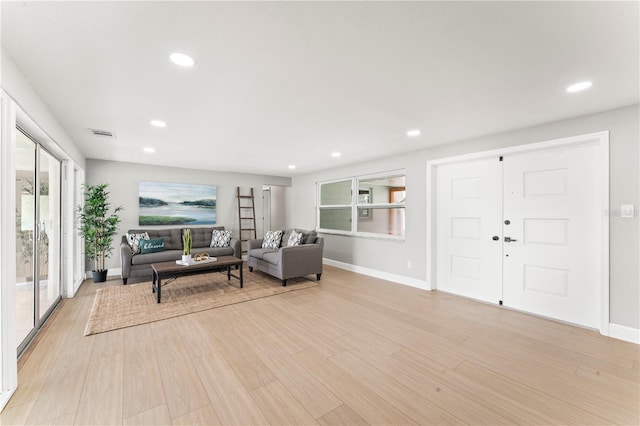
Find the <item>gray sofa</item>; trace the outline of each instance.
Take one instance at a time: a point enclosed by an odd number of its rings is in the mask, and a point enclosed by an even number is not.
[[[254,239],[248,241],[247,261],[250,273],[255,268],[278,278],[282,281],[282,285],[286,286],[287,279],[314,274],[319,281],[323,270],[323,254],[324,238],[318,237],[316,231],[295,230],[304,234],[301,244],[296,246],[281,246],[287,244],[292,228],[284,231],[279,249],[262,248],[263,239]]]
[[[147,232],[150,239],[163,238],[165,246],[164,250],[159,252],[133,255],[131,247],[128,242],[126,235],[122,235],[120,247],[121,273],[123,284],[127,284],[128,277],[143,277],[151,280],[152,274],[151,263],[180,260],[182,255],[182,230],[186,228],[154,229],[132,229],[127,233],[136,233]],[[223,226],[191,228],[192,238],[192,254],[205,252],[211,256],[219,256],[230,255],[241,259],[241,246],[239,240],[232,238],[229,247],[210,247],[213,230],[225,230]]]

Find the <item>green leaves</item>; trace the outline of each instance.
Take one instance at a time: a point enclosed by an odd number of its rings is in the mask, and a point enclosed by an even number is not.
[[[97,271],[105,270],[105,259],[111,256],[113,238],[117,232],[118,226],[121,220],[117,214],[123,209],[122,205],[116,208],[109,215],[110,204],[108,201],[109,193],[107,190],[108,184],[99,184],[94,186],[90,185],[85,185],[85,206],[77,206],[77,216],[80,222],[80,226],[78,230],[79,235],[85,239],[85,253],[94,263],[94,270]]]
[[[183,255],[187,255],[191,254],[192,242],[191,230],[186,228],[183,232]]]

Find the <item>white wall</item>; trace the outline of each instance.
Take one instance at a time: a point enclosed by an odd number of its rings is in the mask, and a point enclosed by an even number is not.
[[[610,323],[636,329],[640,329],[640,222],[638,218],[640,207],[640,176],[639,172],[640,108],[638,104],[615,110],[458,142],[411,153],[317,173],[294,177],[287,199],[287,216],[290,220],[289,226],[308,228],[315,227],[315,200],[316,182],[404,168],[407,173],[406,240],[402,242],[332,235],[325,235],[325,258],[383,272],[426,281],[426,161],[446,157],[519,145],[608,130],[610,136]],[[620,204],[635,204],[637,214],[633,219],[620,219],[619,214]],[[407,260],[412,260],[412,269],[407,268]],[[422,137],[429,138],[427,130]]]
[[[85,169],[85,158],[76,145],[69,137],[43,101],[36,93],[17,67],[9,55],[2,48],[1,53],[1,84],[3,89],[41,130],[45,133],[46,137],[40,138],[44,146],[58,157],[73,160],[81,169]],[[39,136],[36,129],[27,129],[35,136]],[[52,140],[56,144],[48,146],[46,139]]]
[[[238,238],[238,214],[236,194],[236,187],[241,187],[244,195],[249,195],[249,188],[254,187],[257,234],[262,236],[262,185],[272,185],[289,186],[292,178],[284,177],[186,169],[122,162],[118,162],[89,159],[87,163],[86,180],[88,184],[109,183],[110,201],[112,207],[123,205],[124,209],[120,215],[122,221],[119,228],[118,236],[114,242],[114,250],[111,257],[107,262],[107,268],[120,268],[119,253],[120,236],[130,229],[139,229],[144,227],[138,225],[138,181],[149,181],[217,185],[217,224],[231,230],[233,238]]]
[[[264,229],[264,231],[281,229],[286,228],[286,216],[285,189],[284,187],[272,185],[270,188],[270,203],[271,207],[270,218],[270,229]],[[259,237],[264,234],[258,234]]]

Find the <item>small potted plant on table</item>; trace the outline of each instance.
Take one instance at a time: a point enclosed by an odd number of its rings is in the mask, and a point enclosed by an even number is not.
[[[108,184],[100,184],[96,185],[85,185],[85,204],[77,206],[77,216],[80,222],[79,235],[83,237],[85,242],[85,253],[89,259],[93,260],[94,268],[92,272],[94,283],[102,282],[106,281],[107,271],[105,264],[106,258],[110,257],[113,249],[112,244],[113,238],[116,234],[118,225],[120,221],[118,214],[123,208],[121,206],[114,209],[113,213],[109,214],[110,203],[108,201],[109,192],[106,189]]]
[[[185,262],[190,263],[192,260],[191,254],[192,242],[191,230],[186,228],[183,232],[183,250],[182,261]]]

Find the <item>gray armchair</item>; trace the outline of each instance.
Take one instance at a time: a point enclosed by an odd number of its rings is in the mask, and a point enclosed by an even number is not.
[[[315,231],[296,230],[304,235],[302,244],[295,246],[287,246],[276,249],[262,248],[263,239],[248,240],[247,259],[249,270],[252,273],[254,268],[269,274],[280,279],[285,287],[288,279],[314,274],[319,281],[323,270],[323,253],[324,239],[317,236]],[[286,230],[282,239],[283,245],[287,243],[291,230]]]

